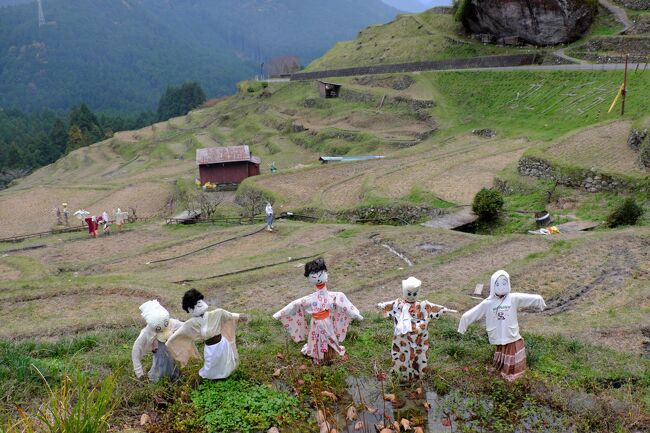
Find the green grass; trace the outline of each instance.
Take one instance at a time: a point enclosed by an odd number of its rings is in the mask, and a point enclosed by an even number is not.
[[[421,74],[428,79],[438,95],[438,108],[433,110],[453,132],[470,131],[475,128],[492,128],[500,135],[515,137],[525,136],[534,139],[546,140],[556,138],[573,130],[618,117],[617,113],[608,114],[607,111],[623,79],[622,73],[617,71],[518,71],[514,72],[442,72]],[[650,94],[650,72],[629,75],[630,92],[626,104],[625,119],[636,119],[646,116],[650,109],[650,104],[646,96]]]
[[[234,428],[243,429],[281,424],[309,429],[304,423],[312,400],[322,401],[321,390],[328,390],[341,396],[346,393],[346,379],[349,374],[356,377],[373,376],[376,367],[385,372],[390,366],[390,341],[392,337],[392,322],[374,313],[367,313],[363,322],[353,324],[345,342],[351,358],[348,363],[316,368],[299,354],[300,344],[290,342],[280,324],[268,315],[253,312],[251,321],[238,330],[238,341],[241,363],[239,369],[228,381],[206,382],[198,388],[197,363],[187,367],[179,383],[149,384],[132,379],[130,348],[137,334],[137,329],[107,331],[47,342],[1,342],[0,347],[3,368],[0,375],[1,405],[4,414],[12,413],[12,407],[3,402],[29,404],[47,396],[42,380],[29,365],[38,365],[50,383],[57,383],[67,371],[81,370],[91,377],[100,378],[112,372],[115,377],[120,405],[115,416],[120,419],[130,413],[150,410],[153,395],[173,403],[163,415],[163,425],[176,426],[178,431],[188,431],[193,423],[211,425],[214,432]],[[646,405],[645,410],[650,410],[650,402],[643,400],[644,390],[650,386],[649,361],[638,356],[599,347],[558,336],[545,337],[529,332],[525,333],[529,368],[529,377],[512,386],[484,372],[484,366],[489,363],[494,349],[489,345],[482,326],[474,325],[464,337],[456,332],[456,318],[445,317],[430,324],[430,365],[432,372],[424,378],[427,386],[443,394],[459,389],[466,398],[489,398],[512,405],[519,412],[525,399],[536,408],[550,403],[549,399],[579,391]],[[623,420],[609,413],[571,414],[562,402],[555,402],[558,416],[570,416],[577,422],[588,422],[597,427]],[[553,396],[543,396],[530,390],[537,383],[555,389]],[[503,414],[493,411],[484,414],[486,422],[504,422]],[[277,387],[278,381],[298,390],[298,396],[291,396]],[[404,398],[410,389],[389,381],[388,385]],[[515,403],[507,395],[513,391],[527,397]]]
[[[429,206],[433,208],[448,208],[456,206],[454,204],[441,199],[431,192],[423,190],[419,185],[414,185],[411,189],[410,193],[402,198],[402,200],[415,204],[421,205],[425,205]]]
[[[306,70],[318,70],[365,65],[391,64],[408,62],[518,53],[525,51],[519,48],[485,45],[474,40],[460,36],[460,24],[455,22],[452,15],[435,13],[431,10],[420,14],[408,14],[400,15],[392,22],[384,25],[370,26],[360,32],[355,40],[337,43],[331,50],[308,66]]]

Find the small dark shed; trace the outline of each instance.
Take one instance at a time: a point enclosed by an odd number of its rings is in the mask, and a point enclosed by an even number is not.
[[[199,173],[201,185],[210,182],[216,184],[226,184],[239,183],[248,177],[260,174],[260,168],[261,160],[251,154],[249,146],[245,145],[239,146],[197,149],[196,162],[199,167]]]
[[[339,97],[340,91],[342,85],[334,83],[330,83],[318,80],[320,96],[324,98],[335,98]]]

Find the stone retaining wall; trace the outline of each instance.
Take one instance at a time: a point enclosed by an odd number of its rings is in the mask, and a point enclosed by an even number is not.
[[[613,191],[623,191],[638,188],[638,185],[632,184],[626,180],[601,173],[593,169],[561,169],[542,159],[529,157],[524,157],[519,160],[518,172],[523,176],[529,176],[543,179],[556,181],[561,185],[576,188],[580,188],[590,192]]]
[[[393,73],[456,69],[523,66],[534,64],[541,64],[545,56],[538,54],[516,54],[513,55],[477,57],[471,58],[419,62],[384,65],[368,66],[296,73],[291,75],[291,81],[300,81],[318,79],[330,77],[338,77]]]

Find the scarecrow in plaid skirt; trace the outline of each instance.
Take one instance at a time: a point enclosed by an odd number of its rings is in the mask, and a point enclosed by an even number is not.
[[[494,357],[495,366],[503,378],[509,381],[513,381],[523,374],[526,368],[525,343],[519,332],[519,326],[517,316],[518,309],[530,307],[537,308],[541,311],[547,307],[541,295],[518,293],[511,293],[510,280],[509,274],[505,271],[499,270],[492,275],[490,283],[490,295],[478,305],[463,314],[460,321],[458,332],[464,334],[470,324],[485,317],[485,322],[490,344],[496,345],[496,351]]]

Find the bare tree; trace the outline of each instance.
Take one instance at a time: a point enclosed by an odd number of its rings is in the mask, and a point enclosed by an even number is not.
[[[225,196],[221,191],[208,192],[204,191],[197,191],[189,202],[189,210],[194,211],[200,210],[202,218],[209,219],[213,217],[224,200]]]
[[[244,216],[250,218],[251,222],[255,216],[263,212],[267,202],[274,203],[274,198],[262,191],[251,188],[247,188],[236,193],[235,203],[242,207],[243,213]]]

